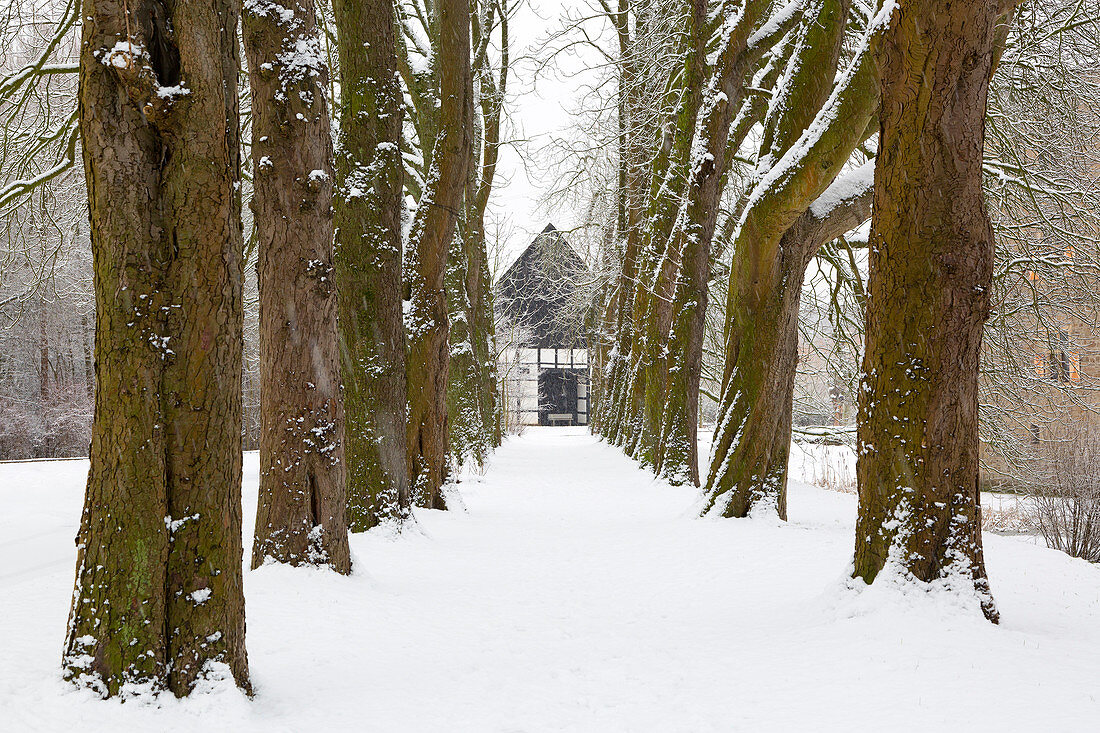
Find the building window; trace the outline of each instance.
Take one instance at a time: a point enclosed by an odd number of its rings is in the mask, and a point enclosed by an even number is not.
[[[1064,350],[1058,349],[1053,349],[1049,352],[1048,363],[1048,378],[1052,381],[1062,383],[1069,381],[1069,374],[1068,359]]]
[[[1063,384],[1080,381],[1080,355],[1071,345],[1069,331],[1061,329],[1056,340],[1045,355],[1034,354],[1034,370],[1037,377],[1046,379],[1052,382]]]
[[[1033,365],[1035,377],[1040,379],[1047,376],[1047,369],[1044,356],[1038,353],[1033,355]]]
[[[1052,381],[1063,383],[1079,381],[1079,355],[1074,352],[1071,346],[1069,331],[1061,329],[1058,335],[1058,342],[1050,351],[1048,360],[1049,368],[1049,377]]]

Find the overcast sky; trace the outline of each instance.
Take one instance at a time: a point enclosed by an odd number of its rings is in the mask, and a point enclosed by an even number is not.
[[[552,73],[541,73],[533,84],[535,62],[532,57],[538,55],[538,47],[548,33],[561,27],[561,15],[566,8],[585,8],[585,0],[526,0],[510,24],[511,50],[514,61],[508,84],[507,118],[502,139],[518,141],[516,145],[502,147],[489,209],[488,234],[490,249],[500,240],[499,275],[550,221],[563,230],[578,224],[577,212],[570,206],[546,206],[541,202],[553,186],[552,174],[548,174],[534,158],[556,136],[568,135],[573,124],[572,111],[586,76],[574,74],[584,63],[583,59],[572,58],[563,60],[553,67]]]

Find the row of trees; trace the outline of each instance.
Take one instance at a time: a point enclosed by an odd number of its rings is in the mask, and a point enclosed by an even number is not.
[[[1095,71],[1099,11],[1095,4],[1019,3],[1012,23],[999,24],[997,63],[992,81],[983,172],[997,239],[991,318],[982,355],[982,432],[992,448],[1012,459],[1027,454],[1012,428],[1036,419],[1029,408],[1041,402],[1078,401],[1099,386],[1083,373],[1070,390],[1036,389],[1034,360],[1040,342],[1081,352],[1097,334],[1096,291],[1088,285],[1097,263],[1098,86]],[[838,93],[839,71],[850,71],[866,28],[866,8],[852,7],[845,32],[834,31],[839,58],[802,58],[817,53],[818,41],[800,40],[793,25],[800,6],[787,5],[759,25],[786,23],[789,31],[746,79],[749,95],[730,127],[728,176],[716,207],[718,224],[711,242],[708,288],[696,286],[695,295],[707,295],[701,364],[703,405],[715,400],[733,362],[725,361],[726,323],[743,322],[736,332],[753,354],[757,338],[771,338],[773,328],[753,336],[746,314],[735,312],[735,304],[751,302],[744,277],[783,306],[786,346],[776,359],[789,365],[763,378],[767,391],[795,375],[796,326],[818,365],[798,364],[803,374],[827,385],[818,391],[855,402],[858,384],[857,354],[862,350],[866,299],[867,226],[847,232],[869,218],[876,124],[873,119],[853,148],[851,139],[834,152],[823,139],[810,154],[819,169],[835,157],[844,158],[843,167],[824,170],[821,185],[837,185],[829,192],[798,188],[806,182],[792,173],[775,187],[767,174],[780,159],[782,113],[814,116],[827,139],[829,130],[846,133],[859,124],[836,115],[877,110],[870,92],[848,89],[828,108],[802,96],[789,107],[786,96],[820,68],[817,86]],[[607,218],[595,222],[597,243],[609,242],[600,261],[605,291],[594,298],[614,312],[621,297],[652,299],[652,309],[685,313],[668,293],[690,300],[677,271],[688,258],[675,246],[660,268],[653,266],[657,252],[641,251],[647,267],[636,277],[637,247],[631,247],[623,200],[674,194],[676,189],[643,174],[640,184],[620,186],[606,164],[597,176],[587,177],[589,199]],[[659,96],[651,90],[679,83],[679,68],[666,59],[683,59],[688,41],[676,32],[655,33],[645,30],[646,42],[658,38],[659,52],[638,39],[609,65],[624,101],[649,94],[634,115],[639,119],[660,118],[644,132],[624,135],[611,99],[585,100],[596,117],[606,112],[603,141],[618,142],[618,154],[605,160],[623,173],[633,165],[657,165],[634,138],[672,129],[683,93]],[[694,460],[680,460],[682,442],[665,440],[666,419],[655,399],[638,409],[646,389],[636,383],[630,400],[612,402],[607,435],[675,481],[694,480]],[[655,341],[621,313],[602,322],[604,353],[612,364],[637,352],[638,342],[649,339],[643,359],[655,366],[659,394],[665,389],[663,358],[673,361],[671,318],[659,318]],[[783,473],[786,439],[776,438],[773,452],[764,440],[740,441],[728,470],[709,476],[724,488],[740,487],[726,499],[748,502],[742,473],[759,474],[774,453],[774,472]],[[778,250],[790,262],[757,269],[758,247],[778,230],[788,239]],[[772,417],[747,422],[754,436],[788,435],[792,428],[774,425],[776,415],[789,416],[790,408],[777,406]],[[647,11],[639,2],[625,14],[627,28],[641,27]],[[738,411],[747,411],[759,389],[747,384]],[[831,405],[800,405],[797,412],[829,413]],[[656,81],[638,84],[632,69],[642,69]],[[740,383],[754,371],[737,367],[732,372]],[[795,253],[792,242],[797,235],[808,242]],[[575,146],[566,162],[574,165],[581,146]],[[775,215],[799,216],[797,227]],[[690,180],[686,167],[680,167],[680,181]],[[796,41],[801,55],[789,58]],[[658,220],[642,219],[642,229]]]
[[[59,8],[10,4],[3,43],[19,52],[16,65],[0,82],[0,109],[5,115],[3,209],[9,239],[27,236],[22,205],[33,198],[56,217],[89,221],[95,304],[95,402],[87,493],[78,538],[78,565],[64,658],[65,675],[108,696],[166,689],[185,696],[201,678],[230,677],[248,689],[242,585],[241,471],[245,264],[254,256],[258,305],[260,490],[252,561],[320,565],[351,572],[348,532],[410,519],[413,506],[446,508],[445,484],[454,465],[483,459],[500,440],[495,378],[492,307],[484,218],[494,178],[508,65],[508,21],[513,8],[495,0],[337,0],[331,7],[308,0],[189,3],[71,1]],[[75,95],[52,99],[48,87],[60,78]],[[72,366],[90,385],[91,338],[84,362]],[[15,143],[37,138],[42,143],[30,156]],[[83,180],[71,164],[83,160]]]
[[[864,353],[859,403],[860,514],[854,574],[870,582],[885,567],[927,581],[958,573],[971,580],[986,616],[996,621],[981,556],[978,463],[979,360],[993,355],[1019,362],[1020,354],[981,348],[992,293],[1003,299],[1027,265],[1051,261],[1031,248],[994,270],[994,247],[982,190],[983,176],[1009,243],[1033,242],[1038,222],[1057,221],[1082,248],[1071,274],[1089,269],[1096,248],[1085,205],[1092,191],[1050,158],[1088,148],[1096,98],[1076,97],[1075,125],[1057,125],[1063,137],[1026,150],[1011,131],[1028,129],[1032,144],[1041,138],[1024,109],[1046,111],[1031,97],[1034,87],[1089,90],[1090,51],[1081,52],[1078,35],[1096,36],[1096,8],[989,2],[952,9],[932,3],[866,5],[838,0],[714,4],[701,1],[602,3],[597,7],[617,41],[611,65],[616,84],[614,173],[592,187],[606,205],[595,349],[596,430],[671,482],[703,484],[707,512],[735,518],[763,512],[786,518],[786,485],[803,286],[809,266],[829,272],[836,329],[857,328],[855,346]],[[717,424],[707,473],[698,476],[697,430],[708,339],[717,340]],[[1036,68],[1055,69],[1075,84],[1040,82],[1028,87]],[[989,107],[995,137],[986,146],[986,96],[991,80],[996,99]],[[876,211],[868,243],[844,236],[870,218]],[[723,301],[707,309],[715,282],[727,284]],[[1037,15],[1046,20],[1044,43],[1031,37]],[[994,75],[1006,55],[1013,62],[1006,75]],[[1013,318],[999,311],[993,319],[1003,325]],[[1088,217],[1076,222],[1065,209]]]
[[[68,676],[108,695],[165,689],[186,695],[201,677],[228,676],[249,686],[244,642],[240,484],[246,240],[255,248],[260,362],[260,500],[252,559],[350,569],[347,533],[410,517],[413,505],[445,509],[452,462],[478,461],[500,440],[484,215],[493,184],[508,77],[508,6],[489,0],[335,0],[330,9],[307,0],[212,2],[70,0],[48,33],[19,38],[25,62],[0,82],[2,111],[21,122],[5,132],[7,177],[0,204],[14,212],[19,202],[65,181],[77,152],[82,159],[88,209],[67,202],[67,216],[87,211],[95,290],[95,420],[65,665]],[[1013,32],[1016,2],[923,0],[872,5],[845,0],[621,0],[598,5],[614,35],[615,124],[601,198],[590,211],[607,210],[600,283],[591,314],[594,428],[673,483],[703,483],[709,513],[786,515],[787,463],[804,280],[812,263],[853,292],[863,354],[858,425],[860,512],[853,574],[871,583],[883,571],[928,581],[962,576],[994,622],[997,614],[983,571],[978,503],[978,365],[994,292],[995,244],[982,188],[983,171],[1032,195],[1033,207],[1051,220],[1051,201],[1079,206],[1088,196],[1048,174],[1038,184],[1025,180],[1033,150],[1013,148],[1011,133],[996,138],[1024,157],[1018,166],[989,159],[986,94],[1005,58],[1044,59],[1050,48]],[[700,477],[696,454],[702,376],[717,361],[718,421],[709,469]],[[79,70],[76,104],[58,116],[41,89]],[[842,235],[866,221],[874,205],[867,251]],[[1080,3],[1053,26],[1073,37]],[[40,140],[38,154],[29,156],[6,141]],[[241,95],[239,44],[247,60],[248,91]],[[78,63],[62,57],[80,27]],[[724,297],[709,308],[713,287],[725,285]]]

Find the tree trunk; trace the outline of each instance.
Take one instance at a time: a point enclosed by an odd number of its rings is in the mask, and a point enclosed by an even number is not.
[[[50,369],[49,346],[47,331],[47,314],[45,301],[43,297],[39,302],[39,402],[43,420],[41,441],[37,443],[36,457],[48,457],[52,456],[51,428],[47,408],[50,401],[50,384],[49,373]]]
[[[95,381],[94,377],[92,351],[93,347],[91,342],[93,335],[90,328],[87,316],[83,314],[81,316],[81,345],[83,349],[84,367],[84,376],[86,392],[90,401],[94,400],[94,389]]]
[[[258,241],[260,368],[260,484],[252,560],[253,569],[269,558],[289,564],[325,564],[344,574],[352,569],[347,536],[342,397],[340,391],[332,219],[332,145],[326,92],[328,70],[321,51],[313,2],[288,0],[278,11],[272,6],[246,2],[243,35],[252,89],[254,184],[252,206]]]
[[[480,105],[484,128],[484,146],[477,189],[475,222],[476,235],[468,244],[469,267],[468,280],[471,313],[470,322],[475,361],[479,364],[478,388],[481,395],[482,421],[488,433],[490,448],[498,447],[502,440],[500,425],[501,406],[498,402],[497,381],[497,361],[495,355],[494,303],[485,229],[485,214],[494,182],[500,147],[501,122],[510,66],[509,13],[500,14],[501,43],[498,79],[494,81],[490,68],[483,68],[480,80]]]
[[[482,395],[480,391],[480,369],[475,357],[473,338],[473,294],[469,287],[471,245],[478,240],[477,224],[468,204],[464,210],[463,227],[452,237],[446,267],[445,289],[448,304],[449,340],[447,399],[448,450],[451,457],[460,467],[470,461],[482,466],[488,451],[488,437],[482,423]],[[477,169],[472,160],[469,169]]]
[[[627,292],[627,270],[630,266],[627,248],[629,223],[630,161],[630,108],[628,90],[631,85],[631,71],[628,57],[632,43],[628,0],[618,0],[615,11],[607,14],[616,30],[618,48],[616,104],[617,149],[614,229],[610,228],[603,249],[603,267],[618,267],[618,275],[604,285],[605,296],[600,300],[603,310],[590,333],[589,362],[590,367],[589,426],[591,431],[609,438],[613,438],[614,390],[616,375],[621,372],[620,347],[626,336],[622,319],[624,311],[622,304]],[[616,257],[609,256],[613,249]]]
[[[702,218],[716,213],[724,181],[724,163],[711,161],[703,165],[692,159],[702,149],[712,155],[719,139],[723,156],[733,113],[744,98],[744,77],[774,40],[774,34],[786,27],[784,22],[749,42],[753,29],[769,4],[750,0],[740,11],[723,18],[722,42],[716,51],[712,68],[692,68],[703,59],[698,51],[686,54],[686,73],[675,75],[670,83],[683,84],[689,98],[672,106],[678,113],[673,127],[688,131],[687,138],[672,136],[663,154],[654,155],[651,169],[646,244],[637,243],[637,225],[632,223],[626,244],[627,262],[633,245],[636,249],[636,276],[621,276],[617,303],[620,325],[608,375],[608,434],[612,441],[623,445],[626,451],[659,470],[663,461],[664,421],[669,362],[666,347],[674,316],[672,287],[686,246],[700,244],[709,252],[709,241],[690,243],[685,237],[703,234]],[[696,127],[703,73],[710,72],[712,79],[704,104],[709,127],[700,134]],[[677,384],[677,398],[697,399],[681,394],[687,383]],[[687,3],[684,12],[699,13],[694,3]],[[707,193],[699,197],[705,180]],[[714,202],[708,211],[706,200]],[[672,412],[683,414],[678,406]]]
[[[461,464],[472,458],[480,467],[488,453],[500,443],[497,413],[492,297],[485,233],[485,214],[493,184],[499,152],[501,117],[509,67],[508,18],[506,13],[500,17],[501,35],[501,53],[499,83],[495,78],[486,53],[479,56],[475,75],[480,93],[479,106],[471,105],[470,128],[478,139],[472,140],[464,204],[460,226],[449,256],[446,287],[451,321],[451,353],[448,381],[448,423],[451,455]],[[474,48],[485,49],[496,20],[496,7],[490,3],[481,3],[472,36]]]
[[[430,508],[446,509],[441,489],[447,474],[447,412],[446,395],[449,352],[449,329],[444,281],[448,248],[453,237],[458,211],[462,204],[471,144],[469,125],[472,101],[472,82],[470,66],[470,16],[468,0],[440,0],[440,126],[426,188],[420,200],[413,225],[408,254],[406,287],[409,304],[406,320],[409,342],[407,370],[409,417],[406,446],[410,485],[415,502]]]
[[[682,227],[682,217],[691,180],[692,148],[696,138],[696,124],[703,101],[706,78],[706,44],[710,34],[705,0],[688,0],[682,10],[686,23],[683,42],[685,49],[681,79],[682,90],[679,95],[669,170],[665,174],[666,180],[658,199],[670,198],[677,214],[657,234],[666,240],[656,275],[645,323],[645,352],[639,376],[644,386],[640,433],[636,456],[642,464],[659,472],[662,458],[660,448],[663,416],[670,363],[668,341],[674,315],[673,302],[685,247],[688,243]]]
[[[722,463],[712,466],[710,507],[725,517],[742,517],[758,506],[766,505],[782,519],[786,519],[786,482],[794,383],[797,360],[799,303],[803,278],[812,252],[803,240],[784,237],[787,247],[781,249],[772,266],[763,272],[733,269],[731,277],[748,280],[753,297],[738,300],[740,315],[727,359],[736,366],[723,402],[720,424],[737,426],[737,434]]]
[[[631,371],[631,349],[634,337],[633,305],[636,291],[642,235],[641,221],[646,205],[646,150],[651,142],[645,136],[641,121],[647,113],[640,109],[640,63],[635,46],[637,33],[645,33],[645,13],[635,7],[636,25],[633,29],[629,19],[631,7],[630,0],[619,0],[614,19],[619,49],[617,102],[619,118],[619,163],[618,167],[620,219],[619,225],[622,254],[616,289],[614,293],[615,334],[604,375],[603,405],[598,411],[602,433],[612,444],[621,445],[625,434],[627,388]]]
[[[993,55],[991,44],[998,3],[987,0],[959,4],[942,0],[921,0],[900,5],[885,33],[880,60],[882,106],[879,151],[875,174],[866,341],[859,409],[857,477],[859,496],[854,575],[871,583],[882,573],[928,582],[943,579],[971,584],[985,616],[996,623],[998,615],[990,593],[983,561],[978,483],[978,373],[983,325],[989,313],[994,242],[981,187],[986,99]]]
[[[471,133],[462,213],[450,244],[446,265],[445,290],[448,307],[449,345],[447,388],[447,446],[450,457],[459,467],[470,461],[482,466],[489,449],[486,426],[482,424],[482,394],[480,388],[481,370],[475,355],[474,338],[475,301],[478,297],[479,281],[471,278],[472,270],[477,267],[477,248],[481,241],[482,218],[477,205],[477,198],[481,159],[481,119],[475,115],[475,105],[469,104],[466,124]],[[474,40],[476,44],[481,26],[479,21],[475,26]]]
[[[726,36],[705,95],[692,99],[697,111],[690,117],[693,133],[686,169],[685,195],[666,258],[679,257],[675,270],[680,274],[675,291],[662,295],[664,313],[659,320],[660,348],[653,351],[649,360],[657,366],[646,379],[646,408],[644,418],[653,445],[654,469],[673,484],[699,483],[697,448],[698,398],[712,242],[728,164],[727,150],[734,113],[744,98],[744,78],[749,66],[762,51],[748,47],[749,32],[763,11],[763,5],[751,2]],[[707,36],[698,30],[686,74],[694,86],[701,85],[707,69],[701,65]],[[705,4],[694,3],[694,28],[705,28]],[[691,61],[700,66],[692,70]]]
[[[338,190],[335,205],[340,352],[344,384],[345,440],[349,528],[363,532],[386,518],[403,520],[410,512],[406,458],[406,350],[402,308],[402,222],[403,218],[402,101],[397,75],[395,6],[390,0],[337,0],[333,3],[341,70],[340,141],[336,163]]]
[[[494,302],[484,226],[483,214],[477,242],[471,253],[473,259],[470,265],[469,279],[474,289],[471,298],[471,326],[473,333],[472,338],[475,359],[479,367],[478,390],[482,397],[480,405],[482,412],[481,419],[488,436],[488,444],[490,448],[500,447],[502,441],[501,424],[501,407],[498,396],[497,360],[495,354],[496,337],[494,319]]]
[[[77,571],[63,664],[67,677],[106,696],[167,689],[185,696],[200,679],[232,676],[240,687],[248,687],[242,583],[241,506],[242,237],[240,224],[237,5],[227,0],[191,4],[136,0],[127,8],[100,0],[84,0],[79,105],[92,237],[96,302],[96,400],[87,491],[79,533]]]
[[[674,485],[686,484],[699,485],[697,434],[699,414],[699,391],[710,269],[710,238],[691,233],[685,247],[680,279],[676,289],[673,310],[675,320],[670,333],[667,359],[669,364],[660,429],[660,448],[658,466],[661,476]]]
[[[789,64],[793,88],[784,92],[790,113],[774,120],[770,136],[771,154],[779,156],[773,172],[754,190],[737,230],[727,300],[726,349],[722,395],[707,481],[707,510],[728,517],[744,517],[758,505],[786,518],[786,470],[798,342],[797,323],[801,287],[808,262],[820,245],[859,224],[858,211],[867,199],[837,194],[838,204],[815,215],[810,206],[828,190],[861,140],[877,104],[876,68],[872,46],[878,36],[868,35],[862,54],[852,61],[830,98],[843,30],[829,18],[845,18],[847,3],[829,0],[815,4],[817,15],[806,19],[801,33],[818,41],[805,47],[805,57]],[[816,119],[824,120],[816,133],[804,132]]]
[[[738,324],[749,322],[752,328],[738,328],[731,355],[737,365],[727,390],[731,400],[723,406],[722,422],[740,426],[737,439],[730,446],[722,471],[712,476],[718,490],[712,494],[711,506],[725,517],[743,517],[756,507],[772,507],[781,519],[786,519],[786,492],[799,335],[798,327],[800,296],[807,266],[821,246],[865,222],[871,212],[872,188],[859,174],[837,184],[846,193],[831,210],[816,212],[809,208],[781,238],[776,268],[762,276],[759,271],[734,270],[733,276],[757,282],[751,317],[740,312]],[[739,288],[753,287],[743,281]]]

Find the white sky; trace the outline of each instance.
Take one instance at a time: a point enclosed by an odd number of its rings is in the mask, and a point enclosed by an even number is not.
[[[583,0],[525,0],[510,23],[510,46],[513,60],[508,82],[508,95],[502,139],[517,141],[514,145],[502,145],[486,223],[491,262],[494,258],[493,247],[497,246],[497,274],[501,273],[551,221],[560,229],[568,229],[578,224],[578,213],[569,206],[546,206],[542,201],[554,185],[550,175],[534,160],[555,135],[567,135],[575,122],[571,112],[584,82],[584,76],[562,74],[559,66],[554,73],[541,73],[533,84],[535,62],[532,57],[547,34],[561,27],[561,15],[567,8],[578,9],[587,7]],[[574,58],[564,61],[574,70],[582,65],[581,60]]]

